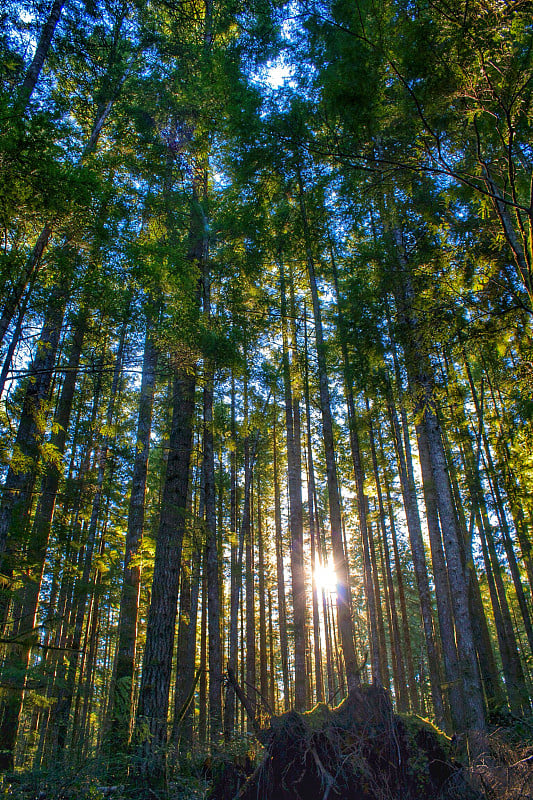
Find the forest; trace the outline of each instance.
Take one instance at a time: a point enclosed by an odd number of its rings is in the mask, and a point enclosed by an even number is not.
[[[187,798],[289,800],[525,800],[533,797],[533,8],[530,0],[5,0],[0,15],[0,797],[29,800],[179,800]]]

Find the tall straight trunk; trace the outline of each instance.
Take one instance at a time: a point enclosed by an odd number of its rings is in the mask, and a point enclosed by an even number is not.
[[[318,603],[318,591],[315,576],[315,572],[319,556],[319,530],[317,509],[315,509],[315,500],[316,492],[312,443],[311,410],[310,401],[308,344],[306,312],[304,308],[304,389],[306,413],[307,453],[307,472],[308,516],[310,535],[311,559],[312,595],[313,629],[313,645],[316,697],[316,703],[324,701],[322,658],[322,649],[320,631],[320,623]]]
[[[56,461],[49,463],[42,481],[41,490],[33,523],[31,536],[26,550],[25,557],[28,580],[25,587],[20,618],[17,627],[17,635],[24,640],[35,628],[38,602],[54,508],[61,475]],[[88,313],[86,309],[82,309],[77,317],[73,332],[69,356],[65,372],[65,376],[55,415],[51,442],[60,456],[64,453],[84,335],[87,327]],[[0,731],[0,738],[6,750],[13,752],[22,704],[24,677],[21,678],[20,690],[15,689],[5,698]],[[20,674],[24,676],[28,669],[31,647],[16,647],[6,658]]]
[[[401,624],[403,639],[403,647],[406,661],[408,688],[411,708],[414,713],[419,713],[420,708],[414,669],[414,663],[408,617],[403,577],[397,539],[395,519],[390,490],[389,479],[385,470],[383,478],[387,501],[387,506],[393,549],[397,585],[401,616]],[[381,431],[378,429],[380,452],[384,454]]]
[[[287,447],[287,464],[289,495],[289,526],[291,537],[291,546],[290,550],[292,583],[293,615],[295,710],[302,711],[306,708],[307,682],[306,655],[306,601],[303,544],[303,520],[301,474],[301,441],[299,400],[293,391],[293,372],[289,355],[285,277],[280,258],[280,287],[283,351],[282,360],[285,397],[286,433]]]
[[[124,752],[128,746],[133,708],[133,698],[141,569],[139,558],[143,535],[145,498],[153,405],[155,389],[158,353],[153,337],[153,326],[152,313],[147,311],[146,330],[137,423],[136,447],[132,479],[125,547],[124,570],[121,594],[115,669],[108,712],[111,739],[115,751]]]
[[[445,689],[454,729],[461,729],[463,725],[463,713],[459,683],[460,679],[449,585],[439,522],[437,500],[426,435],[424,425],[417,424],[416,429],[428,528],[430,543],[439,627],[446,683]]]
[[[180,598],[180,614],[178,638],[176,681],[174,699],[174,713],[171,738],[175,750],[182,742],[189,751],[192,745],[194,697],[186,710],[184,705],[189,697],[195,678],[197,623],[201,576],[201,549],[199,541],[193,541],[191,549],[191,555],[187,563],[181,571]]]
[[[270,707],[275,714],[276,712],[276,692],[275,687],[276,683],[275,678],[274,636],[273,606],[272,597],[272,588],[269,580],[267,589],[268,595],[268,639],[269,643],[268,664],[268,700]]]
[[[142,777],[161,783],[165,776],[165,750],[167,739],[167,722],[174,636],[177,607],[181,553],[185,525],[194,414],[195,374],[177,367],[173,385],[173,408],[168,457],[156,546],[150,607],[148,615],[142,674],[135,728],[140,760],[139,771]]]
[[[245,609],[246,661],[245,668],[246,692],[252,712],[255,716],[256,710],[256,632],[255,595],[255,578],[254,571],[255,567],[254,526],[252,516],[247,532],[245,554],[245,582],[246,598]],[[250,517],[253,513],[253,489],[251,485],[250,490]],[[248,733],[253,733],[252,721],[248,718]]]
[[[324,443],[333,557],[337,580],[337,617],[348,686],[349,690],[359,685],[359,673],[354,643],[350,580],[347,556],[344,549],[343,539],[340,496],[335,457],[335,446],[326,361],[326,347],[323,333],[322,316],[316,279],[315,265],[311,242],[311,233],[307,213],[301,168],[299,162],[296,167],[296,173],[298,184],[298,197],[302,222],[308,275],[312,299],[318,369],[320,402],[322,417],[322,430]]]
[[[216,496],[213,423],[213,401],[215,365],[210,358],[204,358],[203,417],[203,467],[205,474],[204,490],[205,494],[205,519],[207,535],[206,550],[208,593],[209,661],[209,694],[210,740],[213,746],[217,744],[222,731],[222,649],[220,628],[221,620],[221,585],[219,573],[219,557],[217,541]],[[204,231],[202,239],[202,296],[204,325],[209,328],[211,317],[211,279],[209,261],[209,245]],[[204,189],[203,201],[206,202],[207,173],[204,169],[203,183]],[[206,7],[206,26],[210,25],[210,3]]]
[[[261,505],[262,501],[260,480],[259,473],[256,480],[257,489],[257,523],[256,528],[257,534],[258,556],[258,590],[259,612],[259,654],[260,676],[260,689],[262,704],[268,701],[269,688],[268,687],[268,663],[267,640],[266,607],[266,602],[265,545]],[[260,716],[264,717],[264,713]]]
[[[202,604],[200,638],[200,668],[201,672],[199,690],[198,740],[201,747],[205,748],[207,744],[208,708],[207,670],[208,666],[208,590],[207,567],[207,556],[205,547],[204,546],[202,561],[202,578],[201,582]]]
[[[498,707],[505,702],[501,689],[500,680],[494,656],[491,638],[486,619],[486,615],[472,552],[472,541],[474,516],[471,517],[471,523],[468,527],[462,503],[457,472],[448,441],[446,430],[442,428],[443,445],[445,449],[450,481],[461,538],[459,543],[461,559],[468,583],[469,603],[473,635],[482,682],[488,702],[494,707]]]
[[[398,261],[395,286],[396,303],[403,335],[403,341],[410,386],[415,404],[415,413],[420,414],[425,425],[431,464],[436,489],[440,523],[446,558],[455,625],[457,648],[462,684],[465,729],[485,730],[485,718],[482,689],[476,656],[469,605],[468,588],[461,559],[460,532],[455,511],[437,411],[431,365],[422,341],[414,306],[415,295],[410,274],[410,268],[403,244],[401,232],[396,228],[393,233]]]
[[[231,380],[231,436],[232,446],[230,452],[230,511],[231,555],[230,599],[228,642],[228,665],[236,675],[237,663],[238,633],[237,627],[239,595],[242,571],[242,557],[239,565],[239,555],[240,549],[237,540],[237,453],[235,406],[235,377],[232,371]],[[229,681],[225,693],[224,716],[224,735],[225,741],[232,741],[235,723],[235,693],[233,687]]]
[[[126,318],[122,325],[115,361],[115,365],[105,419],[105,431],[97,453],[97,468],[96,489],[92,500],[91,511],[84,550],[82,575],[75,592],[74,613],[74,626],[71,639],[71,649],[68,655],[68,667],[66,677],[66,684],[56,707],[57,737],[59,752],[64,759],[66,753],[65,746],[70,713],[73,699],[76,674],[83,631],[83,626],[90,589],[90,578],[93,565],[93,558],[105,489],[104,485],[108,466],[108,454],[111,441],[111,431],[114,418],[120,380],[122,374],[127,324]]]
[[[213,373],[208,368],[208,374],[204,376],[203,404],[204,416],[203,449],[203,467],[205,471],[205,517],[207,533],[206,551],[208,592],[209,661],[209,695],[210,737],[213,745],[217,744],[222,728],[222,702],[221,698],[222,680],[220,621],[220,593],[219,562],[217,542],[214,453],[213,444]]]
[[[502,539],[510,570],[530,649],[533,654],[533,628],[530,614],[523,587],[510,533],[500,492],[489,443],[486,435],[483,414],[483,408],[478,395],[468,361],[465,353],[463,353],[468,380],[478,420],[479,429],[484,445],[489,468],[488,478],[495,497],[502,535]]]
[[[235,569],[235,580],[232,584],[230,599],[230,620],[228,640],[228,665],[237,675],[237,664],[239,615],[241,611],[241,669],[244,670],[244,658],[243,654],[244,638],[242,634],[243,618],[241,599],[242,579],[245,549],[251,533],[251,498],[253,471],[260,437],[255,436],[251,451],[248,435],[246,435],[244,442],[244,463],[245,479],[242,517],[240,527]],[[228,739],[233,728],[233,718],[228,715],[233,714],[234,704],[234,695],[232,687],[228,686],[226,692],[224,727],[225,738]],[[248,427],[248,395],[247,378],[245,375],[244,384],[244,424],[246,431]],[[248,600],[248,585],[246,585],[246,594]]]
[[[520,548],[531,595],[533,595],[533,544],[527,530],[526,517],[524,511],[524,494],[521,488],[520,483],[511,462],[509,446],[506,440],[502,425],[500,405],[496,396],[498,392],[492,381],[488,367],[483,360],[484,373],[489,387],[494,411],[498,424],[499,440],[503,453],[502,464],[499,471],[501,475],[504,488],[509,502],[509,506]],[[483,439],[486,457],[490,465],[490,470],[493,475],[497,474],[492,460],[491,447],[484,429],[483,430]],[[529,528],[533,523],[533,518],[530,511]]]
[[[275,520],[276,569],[277,579],[277,591],[280,645],[280,655],[282,671],[284,710],[288,710],[290,706],[290,691],[288,661],[288,642],[286,616],[285,573],[283,559],[283,551],[280,490],[279,480],[277,450],[277,408],[274,402],[273,439],[272,438],[273,449],[274,508]]]
[[[368,527],[368,541],[369,557],[371,572],[371,581],[373,593],[375,599],[376,613],[376,618],[375,622],[378,636],[378,660],[379,658],[381,684],[388,690],[390,689],[390,681],[383,612],[379,579],[379,573],[376,554],[375,539],[379,539],[379,534],[374,538],[372,527],[369,522]]]
[[[486,526],[478,507],[475,513],[478,518],[478,529],[480,537],[487,579],[502,663],[505,684],[511,713],[521,715],[529,710],[528,696],[513,629],[511,618],[500,571],[500,567],[490,530]]]
[[[492,574],[489,584],[495,620],[498,618],[497,629],[505,681],[511,709],[515,713],[527,712],[529,708],[528,694],[521,664],[500,564],[494,541],[492,527],[489,517],[479,471],[479,445],[477,454],[474,453],[468,430],[463,430],[460,434],[465,473],[472,501],[472,519],[470,527],[472,530],[474,517],[478,519],[478,530],[481,539],[487,575]]]
[[[24,465],[23,470],[18,463],[9,467],[3,488],[0,509],[0,560],[4,574],[14,566],[6,562],[6,550],[10,547],[9,540],[15,540],[22,535],[27,524],[32,495],[37,478],[40,455],[40,447],[44,434],[44,425],[45,405],[51,385],[63,321],[67,296],[63,289],[56,289],[52,291],[34,359],[31,366],[18,428],[13,450],[19,457]]]
[[[386,518],[377,458],[374,431],[371,415],[368,416],[368,423],[373,470],[378,502],[379,518],[383,551],[382,555],[384,578],[383,583],[386,596],[386,603],[389,613],[391,644],[395,690],[399,712],[408,711],[409,703],[401,646],[400,631],[397,612],[392,573],[390,563],[390,556],[386,525]]]
[[[386,665],[380,657],[380,640],[379,611],[375,585],[372,579],[371,549],[369,526],[367,515],[367,498],[364,491],[365,473],[359,439],[358,422],[353,390],[353,379],[347,344],[348,339],[344,319],[344,309],[339,287],[338,272],[332,245],[330,245],[330,262],[333,276],[337,307],[337,315],[336,320],[341,348],[345,397],[348,414],[348,421],[350,445],[356,490],[357,512],[361,536],[364,567],[365,591],[369,621],[369,631],[372,675],[373,681],[380,685],[386,672]]]
[[[429,671],[432,698],[436,720],[440,727],[445,728],[445,718],[444,707],[440,685],[441,681],[439,671],[430,591],[426,560],[415,487],[409,480],[404,448],[396,411],[391,398],[388,402],[389,418],[394,440],[400,475],[400,480],[415,574],[422,618]]]

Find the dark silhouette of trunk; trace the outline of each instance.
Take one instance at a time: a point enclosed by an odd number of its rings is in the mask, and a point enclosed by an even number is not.
[[[438,659],[433,622],[433,616],[427,568],[415,487],[409,480],[405,454],[402,437],[396,411],[393,403],[390,399],[388,403],[389,418],[394,440],[400,476],[400,480],[415,574],[418,592],[427,653],[431,691],[435,715],[438,725],[444,728],[445,724],[445,718],[444,707],[440,685],[441,681],[438,665]]]
[[[201,550],[198,542],[193,542],[189,559],[183,566],[181,572],[180,599],[180,614],[178,636],[176,680],[174,702],[174,713],[171,739],[175,749],[182,743],[188,751],[192,745],[194,698],[192,698],[188,708],[184,711],[184,705],[188,698],[195,679],[196,644],[197,634],[197,623],[201,575],[200,567],[201,563]]]
[[[440,637],[446,681],[445,690],[453,723],[453,729],[461,729],[463,725],[463,712],[459,687],[459,666],[457,656],[453,618],[445,557],[442,542],[438,513],[437,499],[424,425],[418,424],[416,427],[426,513],[430,543]]]
[[[304,389],[306,413],[307,453],[307,477],[308,515],[310,535],[311,558],[312,594],[313,628],[313,645],[316,697],[316,703],[324,702],[324,693],[322,659],[322,651],[318,602],[318,592],[315,577],[315,571],[319,556],[319,531],[317,510],[315,506],[316,491],[312,445],[311,412],[309,382],[309,361],[306,310],[304,306]]]
[[[60,18],[63,8],[65,4],[65,0],[54,0],[51,7],[49,14],[43,27],[38,41],[32,61],[27,70],[23,81],[18,92],[16,103],[16,114],[22,117],[26,110],[40,75],[42,68],[47,57],[55,30]]]
[[[25,554],[27,579],[21,604],[20,618],[17,627],[17,639],[28,644],[19,645],[7,654],[6,661],[20,674],[21,690],[14,689],[5,699],[0,730],[0,739],[8,751],[12,751],[15,744],[23,696],[24,677],[28,668],[31,650],[32,633],[35,627],[39,594],[42,580],[51,525],[61,474],[56,461],[52,461],[47,465],[35,514],[31,533]],[[77,315],[62,387],[54,419],[53,431],[50,440],[59,455],[64,454],[70,417],[84,336],[87,328],[88,312],[86,308]]]
[[[207,742],[207,726],[208,722],[207,705],[208,699],[207,676],[208,656],[207,633],[208,623],[208,596],[206,554],[205,546],[203,549],[201,590],[202,594],[202,604],[200,638],[200,666],[201,674],[199,688],[198,740],[201,747],[205,749]]]
[[[254,570],[255,564],[254,541],[253,508],[253,483],[250,487],[250,516],[246,534],[245,557],[245,589],[246,593],[245,614],[246,657],[245,668],[246,692],[251,712],[255,719],[256,713],[256,631]],[[254,733],[252,721],[248,716],[248,734]]]
[[[392,573],[390,563],[390,555],[387,535],[385,510],[384,506],[376,451],[374,431],[370,414],[369,413],[368,423],[373,470],[378,502],[379,518],[381,530],[381,538],[383,549],[382,557],[384,577],[383,582],[390,627],[392,660],[395,689],[397,699],[398,709],[401,713],[409,709],[409,700],[402,654],[400,633]]]
[[[13,450],[22,458],[25,468],[21,469],[19,464],[10,466],[4,484],[0,509],[0,558],[4,575],[12,569],[7,551],[14,548],[16,542],[23,534],[28,521],[28,515],[35,485],[40,457],[40,447],[44,434],[44,406],[51,386],[59,341],[62,328],[67,294],[63,289],[56,289],[52,291],[34,359],[31,366],[18,428]]]
[[[258,557],[258,590],[259,612],[259,654],[260,676],[260,691],[262,699],[262,708],[261,719],[265,718],[263,701],[268,702],[269,691],[268,682],[268,663],[267,640],[266,609],[266,585],[264,537],[261,503],[262,503],[260,479],[258,474],[256,483],[257,487],[257,523],[256,527],[257,533]]]
[[[285,577],[283,559],[283,551],[280,492],[277,452],[277,408],[274,401],[273,443],[274,503],[276,560],[277,590],[280,645],[280,655],[282,671],[284,706],[286,712],[290,706],[290,690],[288,660],[288,641],[286,619]]]
[[[392,541],[397,587],[401,618],[401,627],[403,639],[403,651],[405,656],[407,675],[407,681],[411,710],[415,713],[419,713],[420,708],[414,669],[414,665],[405,592],[399,552],[398,547],[395,520],[390,491],[389,481],[385,470],[383,480],[387,502],[387,508]],[[378,432],[380,452],[384,453],[381,431]]]
[[[230,518],[231,540],[230,614],[229,619],[228,644],[228,664],[236,675],[237,667],[238,632],[237,628],[239,593],[242,571],[242,554],[240,565],[238,559],[239,553],[239,545],[237,541],[237,453],[235,406],[235,377],[232,371],[231,380],[231,437],[232,445],[230,453]],[[235,692],[232,684],[228,681],[225,694],[224,715],[224,737],[226,742],[233,738],[235,722]]]
[[[122,373],[127,325],[127,318],[123,322],[119,340],[105,421],[105,431],[97,451],[97,473],[95,493],[92,502],[83,556],[83,565],[81,578],[75,590],[72,615],[74,624],[70,643],[70,651],[68,655],[68,665],[64,687],[61,691],[56,707],[55,720],[57,727],[57,745],[59,757],[64,759],[66,755],[66,740],[70,714],[74,695],[75,683],[83,632],[83,624],[90,595],[90,579],[103,500],[105,496],[105,481],[108,464],[108,454],[112,439],[110,433],[115,415],[120,380]],[[85,476],[86,466],[81,474]]]
[[[108,712],[110,739],[114,752],[125,752],[129,741],[132,713],[137,637],[137,630],[141,569],[139,558],[143,534],[145,498],[152,416],[158,358],[158,352],[153,339],[153,323],[151,311],[147,311],[145,343],[137,422],[136,447],[132,479],[125,547],[124,571],[120,602],[118,634],[115,669]]]
[[[203,405],[204,416],[203,437],[203,468],[205,472],[204,490],[205,494],[205,517],[207,534],[206,555],[208,598],[209,660],[209,695],[210,739],[213,746],[217,743],[222,730],[222,702],[221,698],[222,682],[220,619],[220,595],[219,562],[217,542],[215,483],[213,436],[213,377],[212,368],[208,366],[208,374],[204,376]]]
[[[192,372],[177,366],[173,382],[172,421],[169,442],[169,449],[156,545],[151,600],[148,615],[142,673],[135,727],[135,741],[138,746],[139,772],[143,779],[161,783],[165,778],[165,770],[169,697],[182,545],[185,526],[194,410],[195,376]]]
[[[311,293],[314,319],[319,385],[319,390],[327,479],[332,548],[337,581],[337,618],[347,680],[349,690],[359,684],[359,673],[354,643],[351,603],[351,594],[348,564],[343,541],[340,496],[335,457],[335,451],[329,387],[326,363],[326,348],[323,332],[321,311],[316,280],[315,267],[311,243],[311,234],[307,214],[301,168],[297,162],[296,171],[298,186],[298,197],[303,230],[307,269]]]
[[[287,327],[287,309],[284,271],[280,260],[279,268],[280,274],[280,290],[282,325],[283,351],[282,359],[285,400],[288,486],[289,490],[289,526],[291,537],[291,546],[290,550],[292,583],[294,645],[294,673],[295,709],[301,711],[305,710],[307,695],[306,643],[306,602],[303,545],[303,522],[301,472],[301,440],[299,399],[293,390],[293,376],[294,368],[289,355],[289,349]]]
[[[372,676],[373,680],[377,685],[381,683],[387,671],[387,666],[384,659],[379,656],[382,649],[380,642],[379,605],[374,582],[372,578],[370,535],[367,513],[367,499],[364,492],[365,472],[360,447],[357,418],[353,389],[353,379],[348,352],[346,331],[344,321],[344,311],[339,288],[337,267],[332,247],[330,245],[330,256],[337,306],[337,327],[341,348],[345,396],[348,413],[350,444],[356,489],[357,509],[363,552],[365,587],[369,624]]]

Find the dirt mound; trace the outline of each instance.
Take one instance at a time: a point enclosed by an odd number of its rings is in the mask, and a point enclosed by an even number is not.
[[[452,761],[449,740],[429,723],[417,717],[394,715],[390,699],[384,690],[376,687],[361,687],[351,693],[341,705],[332,709],[322,703],[308,713],[289,712],[279,717],[274,717],[264,737],[265,755],[259,767],[238,789],[233,781],[225,794],[220,783],[211,796],[220,800],[353,800],[471,800],[480,797],[465,781],[461,771]]]

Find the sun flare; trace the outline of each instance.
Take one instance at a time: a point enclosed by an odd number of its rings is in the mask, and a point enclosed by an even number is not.
[[[315,582],[318,589],[326,594],[334,594],[337,590],[337,577],[335,571],[334,566],[331,562],[321,563],[317,561],[315,565]]]

